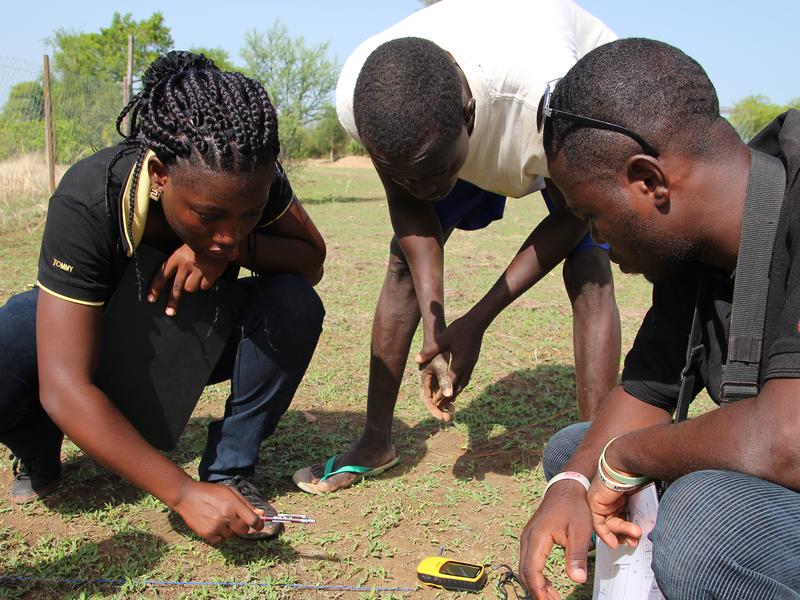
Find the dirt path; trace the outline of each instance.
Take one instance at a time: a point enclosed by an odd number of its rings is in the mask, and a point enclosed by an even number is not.
[[[368,156],[347,156],[338,159],[332,162],[326,159],[308,159],[307,163],[316,167],[323,168],[357,168],[372,169],[372,162]]]

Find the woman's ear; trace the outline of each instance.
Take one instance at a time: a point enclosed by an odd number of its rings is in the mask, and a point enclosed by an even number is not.
[[[151,184],[162,190],[165,188],[169,179],[169,172],[167,166],[155,156],[152,156],[146,165]]]

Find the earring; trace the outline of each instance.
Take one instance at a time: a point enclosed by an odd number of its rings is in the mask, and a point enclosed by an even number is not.
[[[162,193],[162,188],[157,187],[152,185],[149,190],[149,198],[154,201],[160,201]]]

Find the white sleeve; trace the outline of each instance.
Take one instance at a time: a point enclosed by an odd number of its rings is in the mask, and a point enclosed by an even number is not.
[[[356,83],[362,67],[368,55],[365,52],[364,43],[352,53],[343,66],[338,79],[336,90],[336,105],[337,115],[341,124],[351,137],[360,143],[361,142],[354,119],[353,104],[353,99]]]
[[[603,22],[575,4],[574,7],[574,26],[576,41],[577,59],[581,58],[592,50],[600,46],[618,39],[618,36],[607,26]]]

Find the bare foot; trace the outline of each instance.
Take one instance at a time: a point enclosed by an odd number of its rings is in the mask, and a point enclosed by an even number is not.
[[[372,448],[353,447],[336,457],[332,471],[347,465],[355,465],[376,468],[388,464],[396,458],[396,452],[393,446],[389,445],[385,450],[376,450]],[[362,478],[358,473],[340,473],[332,476],[324,481],[320,481],[325,471],[325,463],[310,466],[310,482],[320,493],[328,493],[349,487]]]

